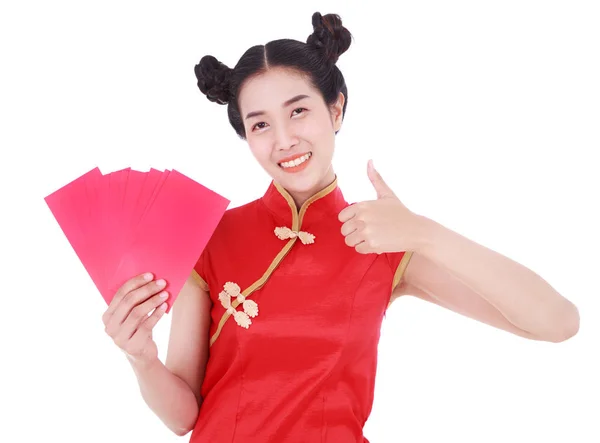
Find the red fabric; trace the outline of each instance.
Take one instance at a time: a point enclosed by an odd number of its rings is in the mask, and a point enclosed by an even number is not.
[[[194,443],[304,443],[311,442],[332,443],[369,442],[363,435],[363,427],[371,411],[377,362],[377,350],[381,325],[390,297],[394,273],[404,253],[362,255],[344,243],[337,215],[348,204],[337,185],[331,192],[312,203],[306,212],[300,229],[316,236],[314,244],[295,243],[263,286],[247,297],[258,304],[259,312],[248,329],[241,328],[230,315],[210,350],[210,356],[201,392],[204,401],[190,441]],[[234,282],[244,290],[260,278],[289,240],[281,240],[273,233],[276,227],[292,227],[292,208],[272,182],[263,198],[227,211],[194,269],[208,283],[213,304],[210,336],[214,334],[225,310],[218,298],[226,282]]]

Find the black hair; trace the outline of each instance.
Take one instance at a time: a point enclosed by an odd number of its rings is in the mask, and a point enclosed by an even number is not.
[[[233,69],[228,67],[211,55],[204,56],[194,69],[199,89],[211,101],[223,105],[227,104],[228,116],[230,123],[240,138],[245,139],[246,135],[238,104],[238,92],[245,81],[274,67],[285,67],[304,75],[316,89],[320,91],[327,106],[331,106],[337,101],[340,91],[344,96],[342,119],[345,114],[348,98],[347,87],[343,76],[336,63],[340,55],[348,49],[351,43],[352,35],[342,24],[341,18],[336,14],[328,14],[323,16],[316,11],[312,17],[313,32],[305,43],[291,39],[278,39],[263,45],[257,45],[250,48],[244,53]]]

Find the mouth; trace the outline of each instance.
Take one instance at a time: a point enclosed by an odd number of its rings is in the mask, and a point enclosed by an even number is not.
[[[312,156],[312,152],[308,152],[308,153],[287,158],[277,164],[279,167],[289,172],[297,171],[304,168]]]

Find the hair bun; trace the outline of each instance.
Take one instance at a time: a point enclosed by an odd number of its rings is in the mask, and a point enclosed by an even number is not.
[[[350,47],[352,36],[348,30],[342,25],[342,21],[339,15],[335,14],[329,14],[322,16],[319,12],[315,12],[312,17],[312,24],[314,31],[308,38],[306,43],[322,53],[324,58],[332,64],[336,63],[340,55]]]
[[[201,92],[205,94],[210,101],[222,104],[227,104],[230,99],[230,81],[232,70],[212,56],[208,55],[203,57],[194,69],[195,74],[198,81],[197,84]]]

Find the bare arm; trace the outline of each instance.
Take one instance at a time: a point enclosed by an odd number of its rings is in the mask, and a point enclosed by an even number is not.
[[[494,252],[475,245],[465,240],[457,241],[461,247],[449,248],[457,252],[452,256],[450,252],[438,252],[446,260],[454,262],[453,266],[460,269],[464,274],[455,275],[452,270],[418,252],[413,253],[411,260],[404,273],[404,278],[392,294],[392,300],[403,295],[411,295],[446,308],[470,318],[528,339],[552,342],[561,342],[574,335],[578,327],[578,316],[573,304],[555,292],[548,284],[527,269]],[[472,274],[465,273],[470,263],[478,260],[489,265],[479,269],[473,267]],[[527,330],[523,325],[532,325]],[[471,280],[462,277],[467,274]],[[464,268],[460,268],[459,263],[463,263]],[[504,276],[504,281],[497,275]]]
[[[172,317],[168,351],[165,365],[157,358],[148,363],[129,359],[138,381],[142,397],[150,408],[170,430],[181,437],[192,430],[196,422],[201,404],[200,388],[203,381],[208,354],[210,311],[211,302],[207,292],[201,289],[191,276],[185,284],[177,298],[171,311]]]

